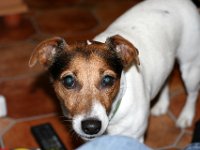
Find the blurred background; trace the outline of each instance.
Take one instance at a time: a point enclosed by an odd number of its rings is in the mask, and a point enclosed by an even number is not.
[[[0,117],[0,148],[17,148],[21,147],[28,148],[35,148],[39,147],[30,131],[30,127],[46,123],[51,123],[64,144],[69,149],[73,149],[83,142],[75,135],[70,126],[70,121],[64,118],[60,110],[60,105],[55,95],[50,82],[48,76],[41,66],[38,65],[31,69],[28,66],[28,61],[32,51],[38,43],[47,38],[54,36],[63,36],[68,43],[84,40],[91,39],[96,35],[104,30],[108,25],[129,8],[142,0],[53,0],[1,0],[0,3],[0,94],[5,97],[7,108],[7,115]],[[177,63],[169,79],[171,105],[167,114],[159,117],[153,117],[151,116],[149,120],[150,124],[146,133],[145,143],[154,149],[173,150],[177,150],[182,149],[190,143],[194,126],[186,129],[180,129],[175,126],[175,122],[178,115],[184,104],[186,95],[180,76]],[[200,100],[198,100],[196,116],[194,122],[200,118]]]

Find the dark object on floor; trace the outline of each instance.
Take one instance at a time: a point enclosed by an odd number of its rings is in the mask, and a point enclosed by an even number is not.
[[[51,125],[52,124],[46,123],[44,124],[43,124],[36,126],[31,127],[31,131],[33,134],[36,140],[40,146],[42,150],[67,150],[62,142]]]
[[[200,6],[200,0],[192,0],[197,7],[199,8]]]
[[[199,119],[196,123],[195,128],[193,134],[192,143],[198,143],[196,142],[200,143],[200,121]]]

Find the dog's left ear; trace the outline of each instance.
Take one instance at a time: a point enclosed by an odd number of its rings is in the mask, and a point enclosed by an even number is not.
[[[140,62],[138,57],[139,53],[137,49],[138,48],[135,48],[133,44],[121,36],[119,35],[115,35],[111,37],[109,37],[106,41],[106,43],[110,48],[115,50],[121,59],[125,68],[129,66],[133,63],[137,64],[135,65],[140,65]]]
[[[34,50],[30,58],[29,63],[29,67],[32,67],[38,62],[44,66],[44,67],[48,68],[51,64],[52,63],[54,58],[58,52],[64,50],[68,46],[63,38],[58,37],[54,37],[49,39],[48,39],[40,43]]]

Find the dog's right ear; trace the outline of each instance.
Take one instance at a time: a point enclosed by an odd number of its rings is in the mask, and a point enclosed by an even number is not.
[[[44,66],[47,67],[52,63],[55,56],[58,52],[59,51],[64,50],[68,46],[63,38],[58,37],[54,37],[50,39],[48,39],[40,43],[34,50],[30,58],[29,63],[29,67],[33,67],[38,62]]]
[[[139,56],[138,58],[139,53],[138,49],[130,42],[126,39],[119,35],[116,35],[112,36],[108,38],[107,37],[106,43],[108,46],[109,47],[117,52],[118,55],[121,59],[124,67],[127,68],[134,63],[137,65],[140,65]]]

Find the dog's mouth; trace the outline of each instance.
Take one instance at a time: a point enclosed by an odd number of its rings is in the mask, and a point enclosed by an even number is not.
[[[74,130],[77,134],[80,137],[84,140],[89,141],[87,140],[91,140],[102,135],[106,132],[109,121],[108,117],[106,113],[105,109],[100,103],[96,102],[93,106],[92,110],[90,113],[86,114],[80,114],[73,117],[72,122],[72,126]]]
[[[91,118],[89,119],[85,119],[81,121],[81,127],[80,125],[81,132],[78,132],[79,136],[83,139],[87,141],[90,140],[91,140],[97,137],[102,135],[105,132],[103,132],[104,130],[102,128],[102,121],[101,121],[97,119]]]
[[[81,138],[85,141],[89,141],[99,137],[107,134],[107,129],[103,134],[89,135],[81,135],[77,133],[79,136]]]
[[[96,119],[92,118],[93,119],[85,119],[80,121],[79,123],[79,120],[77,124],[76,121],[73,125],[73,128],[77,135],[85,141],[89,141],[95,138],[103,135],[106,131],[106,129],[107,125],[105,125],[100,121]]]
[[[88,141],[92,140],[97,137],[99,136],[80,136],[83,140]]]

